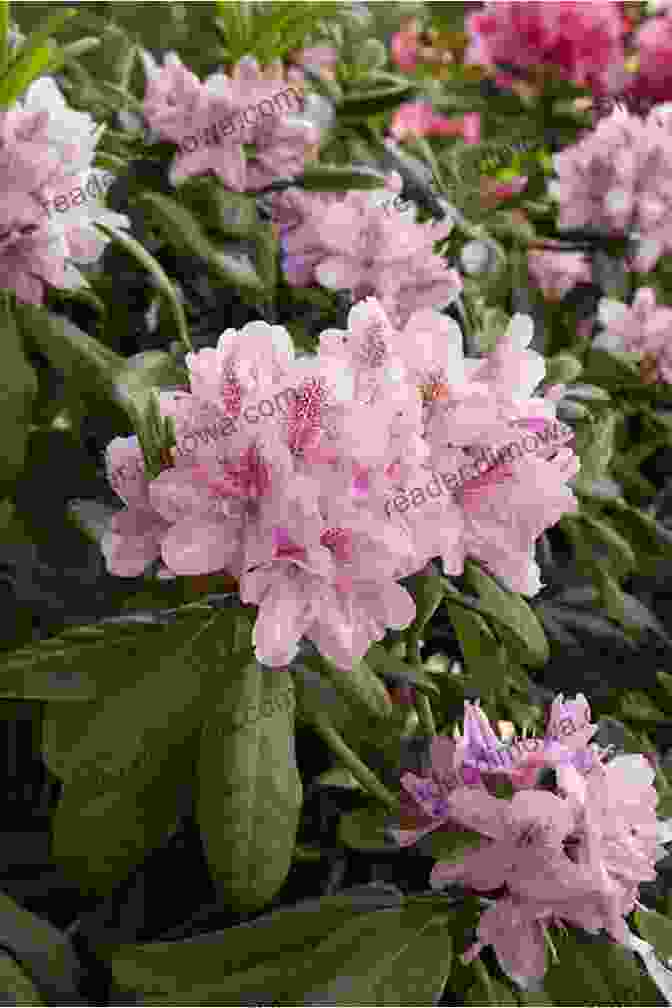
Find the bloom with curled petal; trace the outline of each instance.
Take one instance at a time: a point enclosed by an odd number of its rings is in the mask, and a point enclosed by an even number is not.
[[[631,306],[609,299],[601,299],[598,316],[603,328],[594,341],[596,347],[640,354],[642,361],[642,380],[648,383],[655,381],[672,384],[672,350],[670,342],[672,335],[672,309],[656,304],[656,292],[651,288],[639,288],[635,294]]]

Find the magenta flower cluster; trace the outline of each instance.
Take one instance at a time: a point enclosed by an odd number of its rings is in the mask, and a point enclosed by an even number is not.
[[[625,76],[624,24],[618,3],[596,2],[510,2],[484,3],[483,8],[466,19],[466,29],[472,39],[464,61],[494,68],[500,65],[509,65],[523,71],[531,68],[550,67],[565,79],[589,86],[596,93],[608,93],[620,88]],[[498,83],[506,87],[516,79],[509,74],[501,70],[497,76]]]
[[[668,840],[667,826],[656,819],[657,792],[653,786],[654,771],[642,755],[613,756],[590,741],[598,728],[590,720],[590,709],[583,694],[568,702],[561,694],[555,697],[544,737],[506,744],[496,735],[483,711],[476,704],[465,703],[464,730],[454,741],[444,736],[431,740],[431,769],[426,777],[406,772],[402,777],[401,828],[395,833],[403,847],[436,830],[448,836],[458,830],[472,830],[473,844],[452,860],[436,862],[429,881],[435,889],[457,882],[492,899],[480,918],[476,941],[463,956],[468,963],[486,946],[492,944],[501,968],[523,988],[541,980],[546,972],[546,929],[551,924],[569,923],[595,934],[604,929],[611,938],[629,948],[629,932],[623,919],[635,908],[640,883],[656,879],[655,862],[667,853],[659,844]],[[495,796],[502,782],[508,782],[513,792],[511,800]]]
[[[297,391],[282,416],[266,416],[258,426],[244,425],[230,438],[197,442],[192,453],[173,452],[173,464],[151,481],[144,473],[138,438],[115,438],[107,448],[108,473],[126,507],[115,516],[101,544],[111,573],[134,577],[159,558],[164,578],[224,571],[239,580],[241,600],[260,607],[253,636],[258,660],[273,667],[291,663],[303,635],[339,666],[347,669],[390,629],[407,628],[416,613],[413,598],[397,581],[441,556],[446,574],[460,574],[467,556],[475,557],[507,581],[513,590],[535,595],[541,585],[534,555],[536,538],[577,504],[567,482],[578,472],[578,459],[565,443],[541,443],[538,452],[498,465],[414,513],[386,517],[385,502],[397,489],[425,479],[439,467],[454,470],[484,448],[506,445],[522,425],[539,430],[555,421],[555,401],[532,393],[544,376],[544,358],[527,348],[532,336],[531,319],[515,316],[503,341],[488,358],[470,360],[463,357],[461,331],[454,321],[429,309],[414,312],[403,330],[395,328],[376,299],[368,298],[351,308],[347,330],[324,330],[316,356],[296,356],[287,330],[260,321],[223,333],[216,347],[187,355],[191,391],[160,393],[160,411],[173,419],[178,444],[186,435],[243,415],[247,406],[290,386]]]

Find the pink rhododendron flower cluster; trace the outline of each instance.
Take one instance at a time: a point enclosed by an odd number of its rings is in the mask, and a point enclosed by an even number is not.
[[[596,128],[577,144],[569,147],[554,155],[554,164],[558,179],[550,183],[549,190],[559,201],[559,226],[564,229],[587,228],[609,234],[635,236],[639,238],[639,249],[633,261],[634,268],[642,273],[651,270],[664,251],[672,249],[671,213],[672,209],[672,135],[663,118],[653,110],[644,121],[620,108],[616,108],[611,115],[600,120]]]
[[[631,306],[609,299],[601,299],[598,318],[603,327],[595,340],[594,346],[604,349],[638,353],[642,355],[642,376],[648,381],[656,381],[672,384],[672,308],[657,305],[655,291],[651,288],[638,288]]]
[[[260,321],[223,333],[216,347],[187,355],[191,392],[162,392],[160,408],[174,423],[173,465],[151,480],[146,477],[137,438],[115,438],[106,450],[109,480],[126,505],[114,518],[101,546],[111,573],[134,577],[160,557],[164,576],[226,572],[239,580],[241,600],[260,607],[254,637],[258,660],[275,667],[294,659],[302,635],[341,667],[348,668],[391,628],[404,629],[414,618],[414,599],[396,582],[440,556],[447,574],[460,574],[467,556],[478,558],[517,591],[533,594],[542,586],[533,554],[537,537],[577,503],[566,482],[578,472],[578,458],[561,440],[522,457],[483,459],[483,447],[510,444],[513,432],[543,429],[555,419],[555,401],[532,395],[544,374],[544,358],[527,348],[532,335],[531,319],[515,316],[503,341],[488,358],[464,360],[459,325],[431,309],[414,310],[404,328],[395,327],[376,298],[367,298],[350,309],[347,330],[325,329],[316,356],[296,356],[287,330]],[[390,517],[385,506],[390,496],[409,485],[425,484],[433,472],[457,473],[460,463],[474,462],[474,452],[481,453],[480,475],[411,511]]]
[[[654,772],[642,755],[614,756],[590,741],[598,728],[590,720],[590,709],[583,694],[568,702],[561,694],[555,697],[544,737],[505,742],[496,735],[479,706],[465,702],[464,732],[454,740],[441,736],[431,741],[431,769],[428,776],[402,775],[402,809],[398,839],[405,847],[437,828],[446,833],[467,829],[475,834],[470,849],[434,866],[430,882],[435,889],[456,881],[495,900],[481,915],[476,943],[465,953],[465,962],[476,957],[484,946],[492,944],[501,968],[521,987],[543,978],[546,968],[544,927],[565,921],[595,934],[603,929],[616,941],[629,947],[629,933],[623,918],[635,908],[640,883],[656,879],[655,863],[667,853],[659,844],[669,839],[668,825],[657,821]],[[497,797],[495,792],[504,780],[511,785],[511,799]]]
[[[478,144],[480,140],[480,113],[471,113],[458,117],[450,118],[435,112],[431,102],[427,101],[403,102],[395,112],[390,127],[390,132],[395,139],[402,140],[408,135],[427,136],[459,136],[468,144]]]
[[[330,289],[351,291],[355,302],[369,296],[377,297],[395,325],[405,325],[414,310],[424,307],[439,308],[449,305],[463,289],[459,273],[449,268],[444,258],[433,251],[435,243],[446,238],[452,230],[452,220],[417,223],[412,207],[401,213],[393,206],[391,193],[399,193],[402,187],[401,177],[394,171],[387,179],[388,192],[349,191],[345,196],[313,194],[290,190],[274,197],[276,220],[281,230],[284,255],[283,265],[289,284],[304,287],[316,282]]]
[[[94,228],[95,222],[124,227],[129,225],[128,217],[106,210],[94,200],[88,200],[82,194],[90,177],[95,148],[105,127],[97,127],[89,115],[69,108],[52,78],[40,78],[29,87],[24,98],[0,112],[0,282],[0,286],[14,291],[19,300],[36,305],[43,304],[47,285],[70,290],[89,285],[74,263],[89,263],[97,260],[109,239]],[[79,203],[63,214],[48,212],[54,200],[79,190]]]
[[[590,263],[584,254],[532,249],[528,253],[528,269],[530,276],[548,300],[559,300],[578,283],[590,283],[592,275]]]
[[[210,75],[203,83],[183,65],[177,53],[168,53],[160,68],[149,54],[142,53],[148,82],[142,109],[147,122],[162,138],[180,145],[170,170],[170,180],[173,186],[190,177],[212,172],[234,191],[259,190],[277,179],[301,174],[307,159],[314,155],[320,136],[319,128],[301,118],[303,99],[301,84],[286,86],[280,60],[261,71],[255,59],[246,57],[238,61],[230,77],[220,72]]]
[[[465,55],[465,62],[478,64],[495,69],[498,64],[507,64],[520,69],[551,67],[564,78],[591,87],[597,94],[617,90],[623,82],[625,57],[623,44],[624,24],[618,4],[609,2],[553,2],[500,2],[486,3],[483,9],[466,17],[466,29],[471,37],[471,44]],[[516,79],[500,70],[496,82],[507,87]]]

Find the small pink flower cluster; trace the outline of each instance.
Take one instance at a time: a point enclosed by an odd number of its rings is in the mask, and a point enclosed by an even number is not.
[[[106,210],[94,201],[73,208],[63,217],[52,218],[48,211],[50,203],[75,187],[81,192],[92,178],[91,166],[101,132],[88,114],[78,112],[68,106],[53,80],[41,77],[29,87],[24,98],[17,101],[14,106],[0,110],[0,287],[14,291],[19,300],[36,305],[43,303],[48,286],[71,289],[87,285],[74,263],[95,262],[109,240],[93,227],[93,221],[125,227],[129,225],[126,217]]]
[[[319,140],[321,131],[316,126],[286,113],[296,108],[296,103],[287,102],[278,110],[277,97],[279,86],[285,83],[282,66],[279,61],[262,73],[256,61],[250,57],[243,58],[235,66],[231,77],[223,73],[211,74],[203,83],[183,65],[178,55],[170,52],[160,68],[146,52],[143,56],[148,83],[143,105],[144,115],[149,124],[162,138],[181,144],[188,137],[208,136],[216,123],[240,122],[240,129],[222,131],[216,144],[201,144],[190,150],[183,146],[179,149],[171,166],[170,179],[173,186],[190,177],[212,172],[234,191],[259,190],[277,179],[300,174]],[[276,114],[254,116],[251,123],[244,115],[251,108],[263,108],[264,103],[269,104]],[[244,145],[254,145],[252,154],[245,152]]]
[[[480,113],[469,113],[459,117],[450,118],[435,112],[431,102],[427,101],[403,102],[395,112],[390,127],[390,132],[395,139],[402,140],[409,134],[420,136],[459,136],[469,145],[480,143]]]
[[[435,888],[457,882],[496,899],[481,915],[476,943],[465,952],[465,963],[474,959],[486,945],[492,945],[502,969],[522,987],[543,978],[546,968],[545,927],[565,921],[595,934],[604,929],[616,941],[629,947],[628,931],[623,918],[634,909],[640,883],[656,879],[655,863],[667,853],[659,844],[670,838],[665,825],[656,819],[657,792],[652,785],[655,773],[642,755],[609,756],[607,751],[590,742],[598,727],[590,722],[590,709],[583,694],[567,702],[561,693],[554,699],[544,738],[508,745],[498,738],[480,707],[465,702],[464,733],[454,741],[443,736],[432,740],[430,774],[421,778],[410,772],[403,775],[399,842],[406,847],[436,829],[448,833],[465,829],[481,835],[469,851],[434,866],[429,883]],[[509,782],[513,792],[511,800],[494,796],[502,782]],[[550,782],[543,779],[552,770]]]
[[[644,121],[618,107],[609,117],[604,119],[578,143],[554,155],[554,164],[558,179],[550,183],[549,192],[559,200],[559,226],[564,229],[587,228],[615,235],[630,235],[639,237],[639,248],[632,265],[640,272],[650,271],[664,251],[672,249],[672,132],[655,107]]]
[[[193,452],[173,454],[173,464],[156,478],[147,479],[137,438],[115,438],[107,448],[108,475],[127,507],[115,515],[101,545],[110,571],[120,576],[138,576],[153,560],[163,560],[162,576],[195,575],[225,571],[239,580],[242,601],[260,606],[253,637],[259,661],[274,667],[291,663],[303,635],[340,667],[350,668],[389,628],[404,629],[414,618],[414,599],[397,581],[424,568],[430,560],[441,555],[446,573],[459,574],[468,555],[479,559],[518,591],[534,594],[542,587],[533,554],[537,537],[577,503],[566,482],[578,472],[578,459],[565,444],[541,445],[538,453],[497,465],[420,510],[387,518],[384,506],[389,494],[443,466],[452,468],[470,459],[477,446],[506,444],[520,427],[542,429],[556,419],[554,399],[532,396],[546,369],[542,356],[526,349],[532,337],[532,320],[516,315],[503,341],[488,358],[464,360],[460,327],[432,309],[415,311],[402,331],[392,325],[377,299],[369,298],[351,308],[347,330],[325,329],[316,356],[296,356],[287,330],[259,321],[223,333],[216,347],[187,355],[191,392],[161,392],[160,411],[173,419],[178,444],[187,432],[239,417],[248,405],[290,386],[297,390],[284,415],[241,427],[231,438],[197,443]]]
[[[609,92],[620,86],[625,75],[623,38],[625,25],[618,4],[610,2],[509,2],[499,1],[484,4],[483,9],[470,15],[466,21],[466,29],[471,37],[471,44],[465,55],[465,62],[495,68],[501,63],[521,69],[552,67],[564,78],[590,87],[597,93]],[[516,80],[510,74],[499,72],[496,81],[503,86],[508,86]]]
[[[532,250],[528,251],[528,271],[530,276],[546,298],[553,301],[559,300],[578,283],[590,283],[592,276],[591,264],[583,253],[571,253],[548,250]]]
[[[609,299],[601,299],[598,317],[604,328],[596,337],[594,345],[602,349],[639,353],[643,358],[643,376],[648,381],[656,381],[672,384],[672,308],[657,305],[655,291],[651,288],[638,288],[631,307],[623,303]]]
[[[333,290],[350,290],[355,301],[370,296],[378,297],[394,325],[404,325],[416,309],[448,306],[463,289],[459,273],[449,268],[444,258],[433,251],[435,243],[446,238],[452,230],[452,221],[417,223],[413,213],[389,213],[387,207],[391,197],[376,192],[350,191],[346,194],[310,194],[295,188],[274,196],[274,217],[280,231],[283,250],[283,270],[291,286],[309,286],[316,283]],[[402,187],[401,177],[394,171],[387,178],[387,189],[398,194]]]

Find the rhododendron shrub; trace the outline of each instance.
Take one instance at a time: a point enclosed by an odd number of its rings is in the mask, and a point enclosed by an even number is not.
[[[672,783],[666,733],[672,713],[665,561],[670,561],[669,414],[671,107],[665,103],[668,12],[604,3],[421,5],[404,21],[392,6],[220,0],[212,5],[167,5],[123,5],[105,30],[99,12],[66,50],[45,38],[76,15],[60,9],[37,36],[5,32],[0,2],[0,328],[0,527],[3,592],[2,695],[32,721],[33,749],[10,754],[6,775],[17,795],[34,769],[37,794],[29,810],[8,798],[5,821],[45,825],[34,903],[43,957],[25,940],[28,909],[0,901],[7,946],[2,965],[7,996],[42,1003],[440,1004],[444,1003],[672,1004],[669,908]],[[8,746],[30,741],[12,723],[7,708]],[[348,887],[354,876],[386,881]]]

